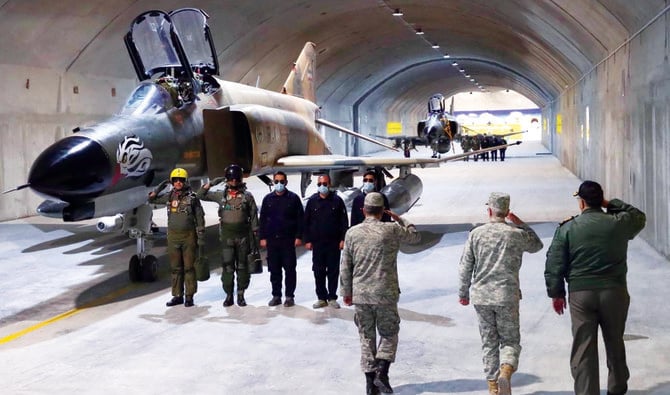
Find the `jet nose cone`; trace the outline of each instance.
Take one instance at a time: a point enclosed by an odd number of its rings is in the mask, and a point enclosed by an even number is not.
[[[69,202],[89,199],[100,195],[110,184],[113,172],[108,155],[100,144],[86,137],[80,136],[71,136],[57,142],[42,152],[33,164],[31,168],[28,180],[31,188],[37,192],[47,196]]]

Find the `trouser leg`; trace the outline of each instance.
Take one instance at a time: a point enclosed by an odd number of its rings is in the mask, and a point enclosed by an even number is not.
[[[184,280],[184,267],[182,246],[182,242],[168,239],[168,254],[171,272],[171,292],[173,296],[183,296]]]
[[[328,289],[328,293],[327,300],[335,300],[338,298],[337,291],[339,283],[339,275],[340,257],[341,253],[339,249],[339,246],[335,246],[332,250],[330,254],[328,254],[327,271]]]
[[[197,247],[196,236],[195,232],[192,232],[187,238],[183,246],[184,280],[185,292],[186,296],[192,297],[197,291],[197,283],[195,273],[195,264]]]
[[[519,303],[513,305],[497,306],[496,323],[500,339],[500,364],[510,364],[515,371],[518,369],[519,357],[521,349],[520,342],[519,317]]]
[[[234,240],[230,239],[221,240],[223,245],[222,252],[222,272],[221,279],[224,292],[228,295],[232,295],[234,288],[234,282],[235,260],[236,253]]]
[[[395,361],[398,343],[398,339],[400,319],[396,304],[390,304],[388,305],[374,305],[375,313],[380,340],[376,355],[376,359],[381,359],[393,362]]]
[[[297,281],[297,274],[296,270],[297,264],[297,260],[295,248],[292,240],[290,245],[286,247],[283,257],[283,266],[285,273],[285,296],[293,298],[294,297]]]
[[[599,291],[600,297],[600,322],[606,351],[608,372],[608,391],[614,394],[620,394],[625,393],[628,389],[627,382],[630,376],[626,360],[626,352],[623,338],[630,301],[630,297],[625,287],[606,289]]]
[[[358,329],[361,347],[361,359],[360,361],[362,372],[374,372],[376,368],[375,361],[375,357],[377,353],[376,340],[376,322],[374,312],[371,305],[361,305],[357,304],[355,307],[354,322]]]
[[[478,317],[479,329],[482,345],[484,371],[487,380],[497,380],[500,363],[499,354],[500,339],[496,325],[496,314],[493,306],[474,305]]]
[[[235,267],[237,275],[237,288],[238,292],[246,290],[249,286],[250,282],[250,275],[248,261],[248,255],[250,252],[250,248],[249,241],[247,237],[242,237],[244,238],[236,239],[237,247],[236,265]]]
[[[599,395],[599,376],[597,343],[598,317],[597,309],[598,299],[595,291],[578,291],[569,293],[569,301],[572,326],[573,341],[571,353],[571,372],[574,379],[574,390],[576,395]]]
[[[277,297],[281,297],[282,293],[282,277],[281,246],[274,245],[268,244],[267,254],[268,270],[270,273],[270,280],[272,288],[272,295]]]

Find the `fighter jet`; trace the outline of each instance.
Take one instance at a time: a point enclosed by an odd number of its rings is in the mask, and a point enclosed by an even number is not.
[[[418,146],[426,146],[432,148],[432,158],[439,158],[441,154],[447,153],[451,148],[453,140],[458,140],[461,135],[460,127],[453,115],[453,97],[450,111],[446,112],[445,99],[442,94],[435,94],[428,100],[428,113],[427,118],[417,123],[417,136],[375,136],[394,141],[394,147],[402,149],[405,157],[409,158],[411,150]]]
[[[302,174],[301,190],[303,197],[313,174],[328,173],[334,186],[344,188],[352,186],[354,173],[372,168],[383,174],[397,166],[401,174],[384,189],[393,210],[403,214],[418,200],[422,192],[421,180],[410,172],[414,166],[436,166],[441,162],[461,158],[463,154],[449,158],[429,159],[349,157],[333,155],[319,130],[320,126],[330,127],[368,141],[375,140],[321,119],[315,93],[316,52],[313,42],[305,45],[280,93],[223,80],[218,77],[219,67],[206,13],[199,9],[187,8],[168,13],[156,10],[145,12],[134,19],[124,40],[140,82],[118,114],[95,125],[75,129],[73,134],[58,141],[41,153],[31,167],[26,184],[14,190],[27,187],[48,199],[37,208],[39,214],[75,221],[98,218],[97,228],[102,232],[121,231],[137,241],[137,252],[129,261],[129,276],[132,281],[155,281],[158,260],[150,254],[152,206],[147,203],[148,192],[165,179],[176,166],[186,169],[195,188],[207,180],[224,174],[224,168],[232,163],[240,165],[247,176],[258,176],[269,184],[269,175],[278,170]]]

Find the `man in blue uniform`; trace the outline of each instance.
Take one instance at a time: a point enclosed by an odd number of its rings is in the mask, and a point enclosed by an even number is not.
[[[294,294],[297,280],[296,271],[297,261],[295,247],[302,245],[303,222],[304,212],[301,200],[297,195],[286,188],[288,183],[286,174],[280,171],[274,174],[274,191],[266,195],[262,202],[259,221],[259,230],[260,246],[267,249],[268,269],[270,273],[270,279],[272,286],[272,298],[268,304],[270,306],[276,306],[282,303],[282,270],[285,270],[285,299],[284,306],[289,307],[294,305]]]
[[[363,184],[360,190],[364,193],[359,195],[352,201],[351,212],[351,220],[350,226],[352,227],[362,222],[365,218],[363,210],[364,208],[364,201],[365,197],[368,193],[376,191],[376,173],[373,171],[366,171],[363,176]],[[388,213],[385,212],[389,210],[389,203],[387,198],[383,193],[382,195],[384,202],[384,208],[385,210],[382,215],[381,222],[391,222],[391,218]]]
[[[334,308],[340,307],[337,301],[337,293],[339,274],[340,255],[344,244],[344,240],[348,225],[348,219],[345,205],[341,198],[334,192],[330,192],[330,177],[326,175],[320,175],[317,182],[318,191],[309,198],[305,208],[304,235],[305,248],[312,251],[312,269],[314,273],[316,293],[318,299],[313,305],[314,309],[330,306]]]

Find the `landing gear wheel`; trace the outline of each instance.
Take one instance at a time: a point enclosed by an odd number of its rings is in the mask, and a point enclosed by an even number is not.
[[[147,255],[142,262],[142,280],[146,282],[154,282],[157,278],[157,273],[158,269],[157,260],[155,256],[151,255]]]
[[[139,255],[134,255],[130,258],[128,271],[129,275],[129,278],[131,282],[137,282],[141,281],[141,267],[140,260],[138,256]]]

